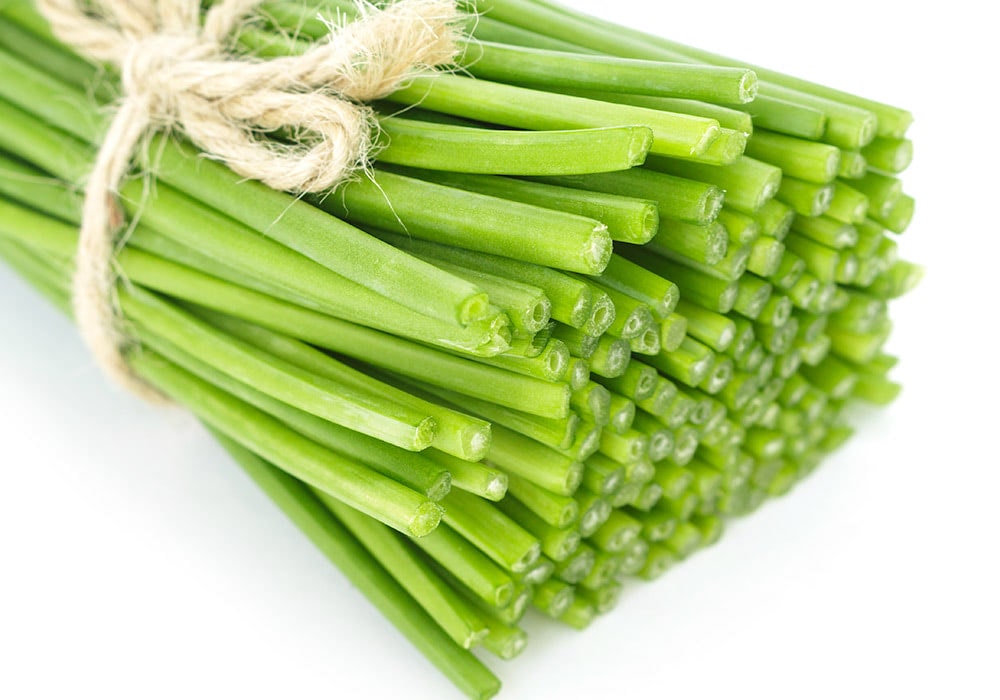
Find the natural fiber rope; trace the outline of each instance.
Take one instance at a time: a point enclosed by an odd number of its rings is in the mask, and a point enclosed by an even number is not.
[[[332,31],[329,40],[313,45],[303,55],[262,61],[231,53],[235,32],[251,19],[261,0],[219,0],[202,19],[200,0],[36,0],[58,38],[92,60],[116,65],[121,71],[123,97],[104,140],[87,183],[73,289],[73,309],[80,332],[99,365],[120,384],[150,401],[162,400],[160,395],[132,372],[124,355],[131,343],[118,312],[114,255],[121,244],[121,218],[114,197],[142,140],[154,129],[179,129],[206,154],[221,161],[241,175],[280,190],[298,193],[330,191],[370,161],[377,125],[365,102],[386,96],[416,72],[453,62],[458,50],[458,11],[454,0],[401,0],[381,10],[358,0],[359,20]],[[291,145],[258,136],[284,128],[298,136]]]

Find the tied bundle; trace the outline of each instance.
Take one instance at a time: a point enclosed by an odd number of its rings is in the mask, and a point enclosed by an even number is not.
[[[113,255],[120,243],[114,236],[117,220],[110,200],[127,172],[138,142],[153,129],[180,128],[198,148],[244,175],[276,189],[300,193],[329,191],[371,160],[375,119],[364,103],[390,94],[408,75],[455,59],[457,9],[447,0],[403,0],[384,11],[373,11],[297,57],[258,62],[225,54],[234,31],[248,21],[261,0],[224,0],[202,16],[198,0],[122,0],[98,3],[93,13],[75,0],[42,0],[37,4],[56,36],[86,57],[115,66],[120,71],[123,97],[100,148],[86,187],[77,266],[73,287],[74,314],[84,339],[99,364],[122,385],[151,400],[160,396],[131,372],[122,350],[130,344],[117,315]],[[257,131],[269,133],[281,129],[294,131],[295,141],[281,144],[255,137]]]
[[[899,257],[897,240],[915,211],[898,175],[911,163],[908,111],[588,17],[543,0],[480,0],[460,4],[410,0],[377,8],[350,0],[142,3],[7,0],[0,8],[0,257],[78,322],[108,373],[143,394],[166,397],[193,412],[282,510],[464,694],[490,698],[501,685],[473,649],[513,659],[528,643],[520,621],[532,610],[581,630],[618,603],[626,576],[654,579],[721,536],[726,523],[789,491],[852,434],[847,421],[854,401],[889,404],[901,389],[891,378],[889,303],[919,282],[921,269]]]

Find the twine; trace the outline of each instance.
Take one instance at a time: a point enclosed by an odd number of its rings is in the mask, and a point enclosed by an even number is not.
[[[400,0],[382,10],[358,0],[359,20],[331,30],[330,40],[316,43],[301,55],[262,61],[234,53],[235,33],[252,19],[261,0],[220,0],[202,17],[200,0],[36,0],[57,38],[88,58],[119,67],[123,95],[87,182],[72,291],[74,315],[83,339],[101,368],[116,382],[150,402],[163,398],[130,369],[126,354],[132,344],[118,309],[115,252],[123,244],[122,219],[114,196],[128,172],[138,145],[156,129],[179,129],[208,156],[220,160],[241,175],[279,190],[298,193],[328,192],[370,162],[378,126],[367,102],[390,94],[415,73],[453,62],[458,50],[458,12],[454,0]],[[266,139],[266,134],[280,128],[296,135],[294,144]]]

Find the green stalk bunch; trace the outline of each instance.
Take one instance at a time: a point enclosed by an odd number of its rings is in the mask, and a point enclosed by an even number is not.
[[[896,237],[908,227],[915,207],[898,178],[913,157],[906,111],[597,20],[543,0],[469,0],[469,35],[454,71],[422,75],[377,105],[380,146],[369,174],[320,197],[298,198],[240,178],[177,137],[155,136],[135,159],[156,176],[155,188],[139,177],[122,184],[119,203],[131,225],[118,257],[120,310],[133,340],[126,357],[137,376],[196,415],[279,507],[466,696],[491,698],[501,685],[473,649],[511,660],[526,647],[525,614],[540,614],[580,630],[617,605],[627,576],[651,580],[719,538],[726,523],[789,491],[850,435],[845,411],[855,400],[887,405],[901,390],[888,376],[897,360],[883,351],[892,328],[887,305],[919,282],[920,268],[899,258]],[[0,257],[68,314],[82,200],[79,190],[93,160],[117,86],[113,69],[88,64],[56,41],[29,1],[0,5]],[[330,31],[318,16],[354,18],[358,6],[346,0],[270,1],[239,38],[240,50],[265,56],[293,55]]]

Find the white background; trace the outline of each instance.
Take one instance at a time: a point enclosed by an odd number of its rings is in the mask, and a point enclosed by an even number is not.
[[[717,547],[699,554],[656,583],[630,585],[619,608],[581,634],[535,620],[529,650],[513,663],[489,662],[506,683],[504,697],[528,700],[610,697],[885,698],[1000,698],[997,590],[998,395],[996,327],[997,199],[996,47],[978,3],[881,2],[800,3],[772,0],[669,3],[573,0],[575,6],[706,48],[908,107],[916,113],[917,160],[905,179],[918,201],[917,221],[900,242],[903,254],[929,267],[924,286],[896,306],[897,329],[890,348],[904,358],[896,374],[907,390],[890,410],[868,416],[855,440],[791,495],[733,526]],[[283,518],[193,422],[183,415],[149,408],[109,387],[95,371],[69,325],[3,267],[0,280],[0,698],[397,698],[460,697]]]

